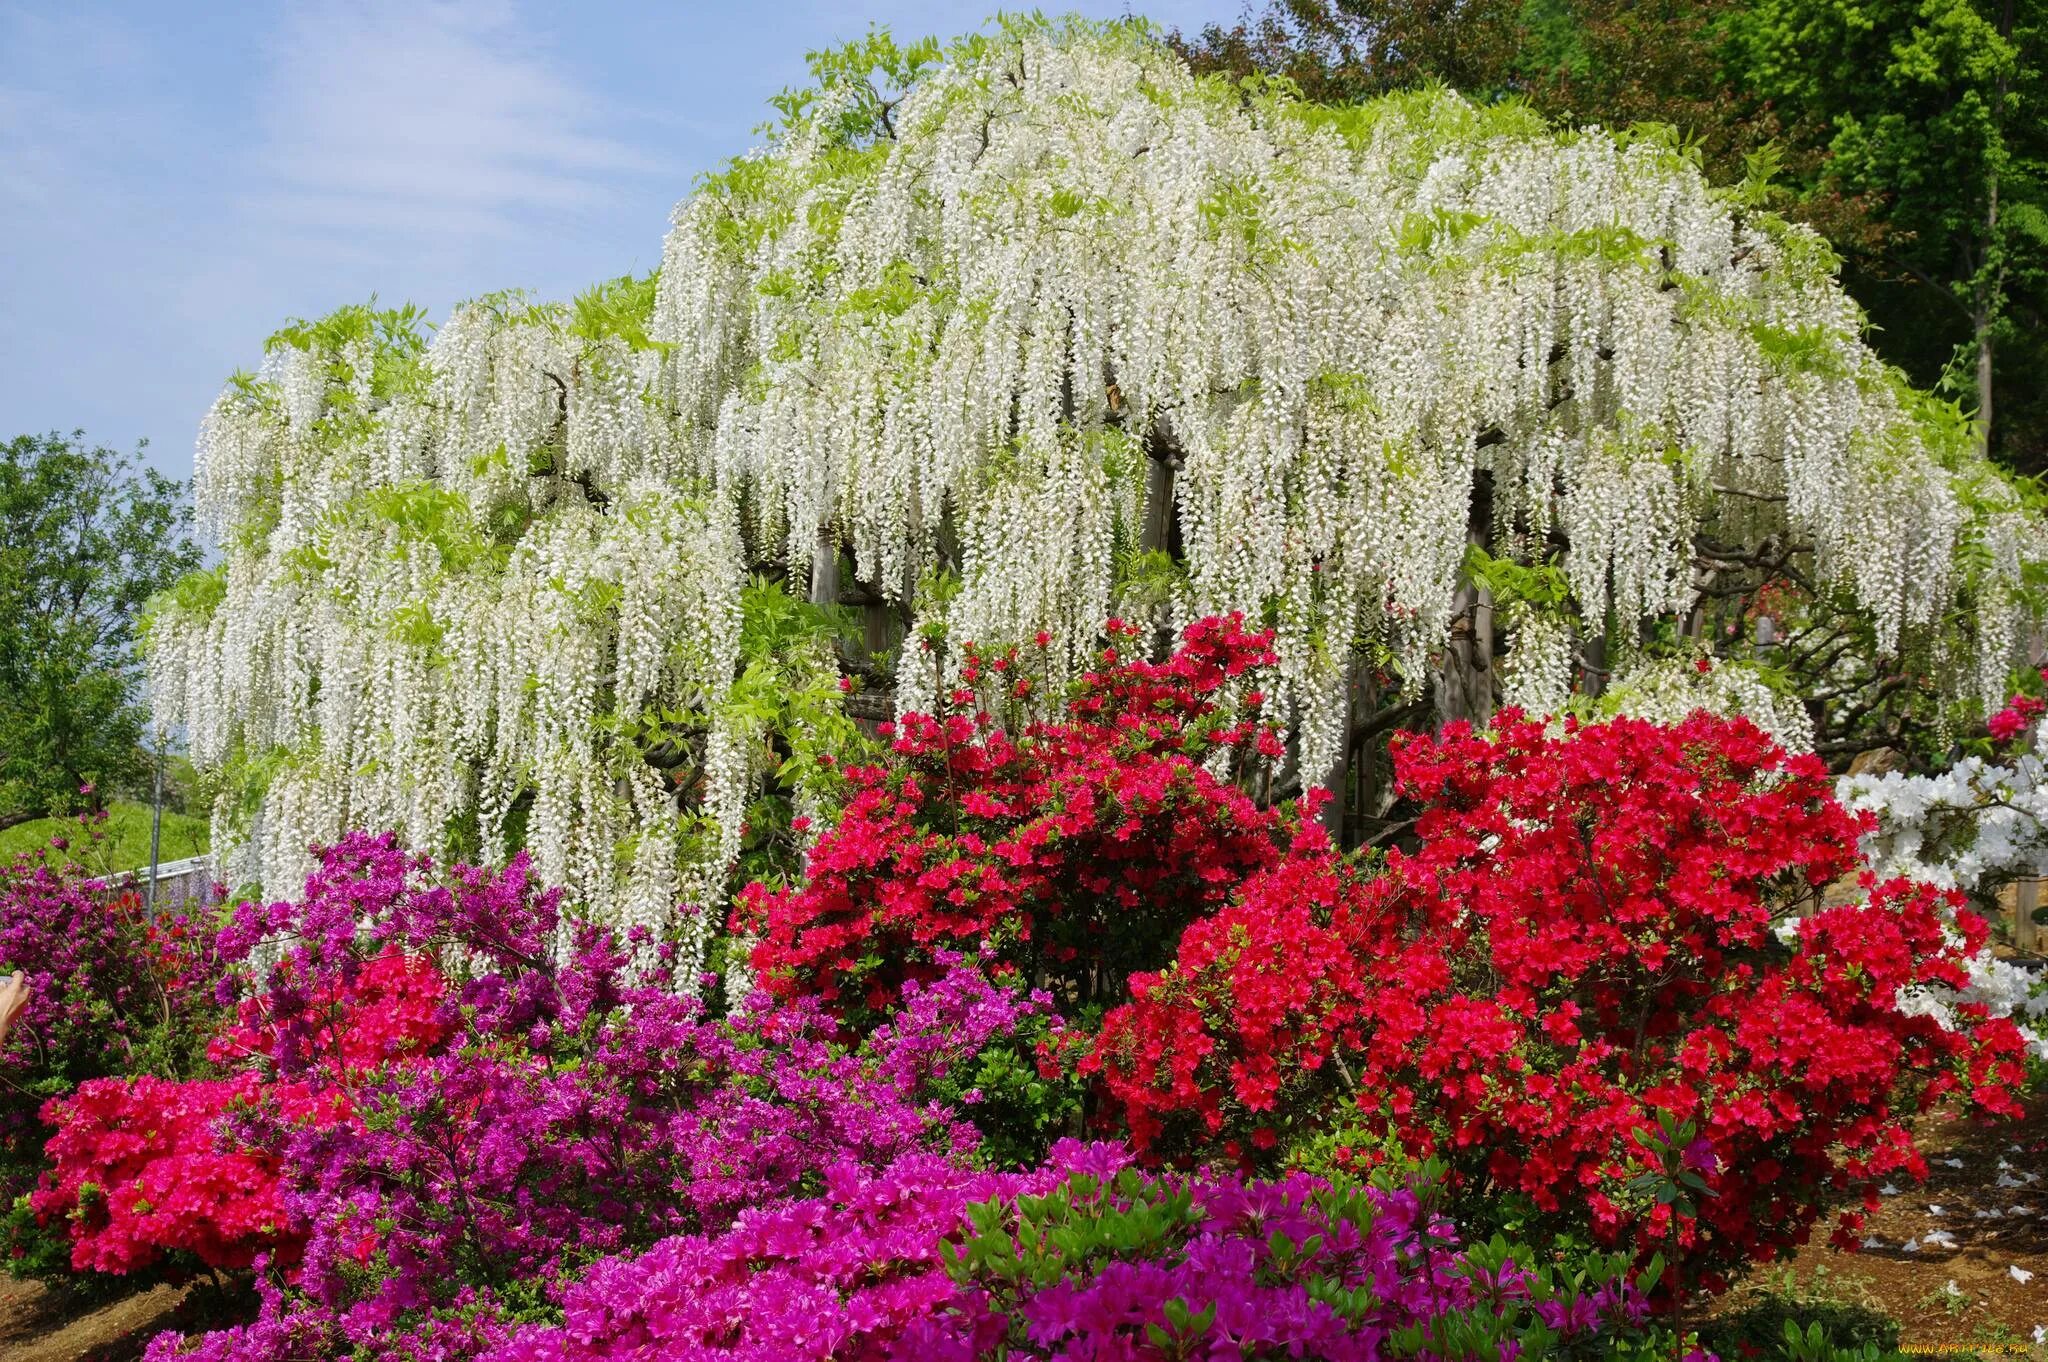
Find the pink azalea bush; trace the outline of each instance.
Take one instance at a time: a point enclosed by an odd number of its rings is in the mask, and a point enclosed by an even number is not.
[[[104,814],[94,814],[47,846],[0,862],[0,974],[22,971],[31,994],[0,1051],[0,1259],[11,1272],[66,1283],[74,1263],[65,1227],[41,1222],[30,1200],[49,1164],[44,1104],[67,1097],[82,1086],[117,1075],[176,1077],[203,1068],[203,1050],[216,1022],[210,995],[216,971],[208,924],[174,910],[149,921],[140,895],[93,879],[74,858],[99,837]]]
[[[28,1200],[40,1219],[68,1227],[73,1269],[126,1274],[154,1266],[168,1255],[183,1254],[211,1268],[244,1268],[265,1252],[295,1259],[301,1240],[287,1222],[275,1153],[221,1136],[219,1129],[230,1111],[268,1102],[286,1119],[328,1121],[347,1119],[347,1100],[338,1090],[319,1094],[302,1084],[263,1084],[248,1072],[227,1080],[99,1079],[88,1081],[69,1099],[54,1099],[45,1110],[56,1132],[47,1143],[52,1168]]]
[[[976,1173],[948,1160],[911,1155],[876,1173],[847,1165],[832,1169],[824,1196],[742,1214],[725,1234],[670,1238],[638,1258],[599,1264],[566,1294],[563,1323],[520,1331],[502,1355],[511,1362],[608,1362],[657,1357],[674,1362],[886,1362],[1061,1358],[1310,1357],[1355,1362],[1404,1351],[1509,1357],[1539,1339],[1553,1357],[1608,1356],[1648,1309],[1612,1262],[1601,1279],[1582,1290],[1519,1263],[1500,1247],[1467,1252],[1413,1190],[1332,1185],[1298,1174],[1278,1182],[1248,1183],[1230,1174],[1188,1180],[1154,1178],[1131,1168],[1123,1146],[1065,1144],[1040,1169],[1020,1174]]]

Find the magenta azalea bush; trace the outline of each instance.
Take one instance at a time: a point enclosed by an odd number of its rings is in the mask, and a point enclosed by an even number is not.
[[[1265,1184],[1228,1176],[1159,1179],[1132,1168],[1124,1146],[1066,1143],[1038,1171],[1016,1174],[975,1173],[948,1159],[911,1155],[876,1173],[848,1165],[832,1170],[825,1195],[743,1214],[724,1235],[671,1238],[637,1259],[600,1264],[566,1294],[563,1324],[521,1331],[501,1355],[516,1362],[615,1362],[656,1357],[681,1362],[843,1359],[847,1362],[968,1362],[979,1358],[1058,1359],[1308,1357],[1357,1362],[1389,1356],[1610,1356],[1613,1332],[1633,1330],[1648,1309],[1615,1260],[1598,1283],[1582,1290],[1516,1262],[1504,1248],[1461,1251],[1449,1223],[1429,1215],[1416,1191],[1332,1185],[1300,1174]]]
[[[261,1316],[252,1324],[199,1339],[160,1338],[152,1355],[251,1359],[310,1355],[465,1356],[485,1348],[521,1319],[549,1315],[562,1291],[596,1260],[685,1233],[724,1233],[743,1209],[822,1192],[832,1168],[888,1166],[901,1157],[966,1158],[979,1142],[975,1127],[925,1089],[1005,1037],[1044,1005],[958,962],[857,1050],[842,1045],[816,1001],[766,999],[723,1019],[662,985],[669,963],[657,948],[651,973],[630,967],[637,945],[561,917],[558,891],[538,889],[521,858],[497,873],[459,867],[445,884],[388,838],[355,837],[328,851],[301,902],[241,907],[221,937],[222,954],[236,964],[223,989],[241,1019],[232,1033],[274,1085],[326,1084],[347,1099],[344,1120],[301,1119],[254,1103],[225,1121],[221,1138],[276,1155],[285,1217],[302,1250],[260,1261]]]

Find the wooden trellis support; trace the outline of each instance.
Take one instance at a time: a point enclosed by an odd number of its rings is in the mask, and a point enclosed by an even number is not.
[[[2042,951],[2044,931],[2034,920],[2035,911],[2041,906],[2043,879],[2031,878],[2019,881],[2010,887],[2010,903],[2004,894],[2000,895],[2002,906],[2006,906],[2010,913],[2012,945],[2019,951],[2030,954],[2038,954]]]

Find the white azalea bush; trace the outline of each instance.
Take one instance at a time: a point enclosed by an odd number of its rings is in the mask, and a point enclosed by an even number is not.
[[[2048,877],[2048,770],[2038,753],[2043,734],[2036,729],[2030,749],[1992,758],[1975,752],[1930,775],[1897,771],[1843,776],[1837,795],[1849,810],[1870,814],[1875,823],[1860,845],[1868,864],[1879,877],[1903,876],[1988,898],[2001,886],[2022,878]],[[2048,1060],[2048,978],[1996,956],[1988,945],[1969,961],[1971,983],[1959,999],[1987,1004],[1993,1016],[2014,1016],[2028,1032],[2038,1056]],[[1916,1004],[1940,1016],[1955,999],[1930,995]]]
[[[784,123],[678,207],[657,277],[610,284],[566,306],[505,294],[462,306],[429,338],[416,315],[352,309],[274,337],[260,370],[226,388],[200,433],[199,500],[222,566],[161,604],[152,631],[159,717],[189,728],[195,760],[223,775],[216,834],[267,885],[291,882],[309,844],[352,826],[394,826],[429,848],[468,828],[488,852],[519,845],[602,916],[664,928],[679,901],[720,905],[754,780],[781,757],[733,704],[740,597],[750,571],[850,579],[912,628],[894,679],[898,707],[926,706],[956,676],[960,644],[1046,638],[1053,682],[1087,665],[1103,618],[1124,608],[1163,627],[1230,610],[1273,625],[1280,667],[1269,710],[1291,725],[1295,768],[1313,783],[1343,752],[1353,677],[1367,665],[1412,697],[1440,664],[1477,522],[1500,559],[1560,572],[1570,601],[1509,624],[1512,699],[1535,710],[1564,703],[1582,640],[1601,635],[1618,676],[1654,663],[1637,622],[1681,615],[1699,592],[1697,545],[1794,545],[1802,573],[1861,612],[1877,651],[1944,649],[1943,697],[1973,707],[2011,664],[2041,523],[1973,451],[1966,422],[1909,389],[1867,349],[1824,242],[1706,180],[1670,139],[1551,129],[1526,111],[1432,92],[1333,109],[1271,87],[1198,80],[1140,24],[1022,21],[945,48],[872,40],[818,59],[819,87],[783,98]],[[702,776],[680,796],[662,777],[680,744]],[[1725,701],[1768,709],[1790,740],[1799,716],[1754,689]],[[1641,671],[1639,705],[1668,708],[1672,679]]]

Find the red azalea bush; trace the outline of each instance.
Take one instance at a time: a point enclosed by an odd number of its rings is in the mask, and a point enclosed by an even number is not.
[[[199,1066],[216,1018],[211,996],[215,966],[210,925],[176,911],[149,920],[141,896],[90,877],[73,856],[101,836],[104,813],[83,816],[70,836],[55,838],[47,847],[0,862],[0,975],[21,970],[32,992],[0,1051],[0,1254],[11,1273],[64,1280],[70,1265],[69,1241],[39,1223],[28,1199],[46,1169],[44,1105],[92,1080],[125,1074],[181,1075]]]
[[[327,1082],[340,1083],[389,1063],[416,1058],[429,1052],[447,1038],[450,1028],[442,1008],[446,987],[444,976],[432,960],[390,942],[368,953],[344,979],[328,975],[309,987],[300,983],[289,958],[274,972],[268,990],[240,1000],[234,1024],[224,1028],[208,1048],[211,1059],[223,1064],[250,1057],[271,1059],[286,1051],[286,1071],[317,1070]],[[293,1046],[304,1052],[294,1064],[289,1056]]]
[[[1110,1014],[1091,1064],[1129,1114],[1135,1139],[1159,1149],[1257,1151],[1347,1105],[1353,1122],[1413,1154],[1448,1158],[1472,1212],[1505,1199],[1602,1244],[1664,1250],[1707,1286],[1804,1238],[1826,1203],[1870,1197],[1888,1172],[1925,1173],[1906,1124],[1911,1112],[1963,1084],[1977,1107],[2012,1114],[2022,1041],[2010,1024],[1963,1005],[1956,1030],[1899,1004],[1911,990],[1963,984],[1962,961],[1986,930],[1954,897],[1899,882],[1800,920],[1789,944],[1777,931],[1788,911],[1855,867],[1859,823],[1838,805],[1819,759],[1789,756],[1750,723],[1698,713],[1674,729],[1629,719],[1552,730],[1509,711],[1484,735],[1459,725],[1396,746],[1396,775],[1405,794],[1424,802],[1414,853],[1391,855],[1383,878],[1364,878],[1319,848],[1252,880],[1238,903],[1188,933],[1171,970],[1133,980],[1134,1002]]]
[[[1139,632],[1112,620],[1100,666],[1081,678],[1060,722],[1033,723],[1013,737],[977,703],[1029,690],[1014,653],[973,658],[945,716],[909,715],[891,729],[893,761],[848,771],[851,792],[840,820],[814,848],[803,885],[784,891],[749,885],[733,927],[761,937],[752,959],[767,987],[783,996],[813,990],[844,1011],[887,1007],[905,978],[929,973],[936,951],[995,949],[1000,958],[1049,983],[1067,1005],[1121,997],[1129,973],[1161,964],[1182,927],[1228,902],[1247,875],[1277,862],[1303,826],[1293,806],[1263,808],[1245,791],[1207,769],[1219,751],[1246,775],[1280,753],[1279,741],[1257,718],[1257,691],[1234,703],[1231,684],[1273,661],[1269,633],[1248,633],[1236,616],[1195,623],[1170,661],[1156,665],[1124,655],[1117,643]]]
[[[282,1120],[331,1124],[347,1119],[348,1101],[336,1090],[319,1091],[300,1084],[264,1084],[247,1072],[227,1080],[98,1079],[85,1083],[71,1098],[52,1101],[45,1115],[55,1130],[47,1148],[54,1167],[30,1200],[40,1218],[69,1225],[73,1268],[126,1275],[154,1266],[169,1255],[184,1254],[211,1268],[246,1268],[263,1252],[284,1263],[296,1259],[304,1237],[287,1224],[278,1159],[269,1152],[243,1146],[226,1133],[224,1118],[233,1110],[263,1107]]]

